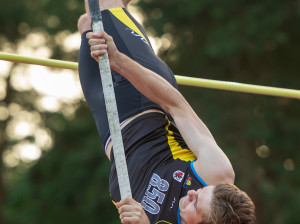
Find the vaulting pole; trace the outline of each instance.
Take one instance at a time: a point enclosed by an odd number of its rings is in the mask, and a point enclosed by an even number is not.
[[[106,107],[111,137],[113,145],[113,150],[119,185],[121,197],[121,199],[132,197],[129,179],[122,138],[116,101],[111,74],[111,72],[108,55],[107,53],[104,55],[99,57],[99,65]],[[89,0],[89,5],[91,20],[92,22],[93,32],[98,32],[103,30],[102,16],[100,11],[99,0]]]
[[[228,91],[241,92],[253,94],[265,95],[281,97],[290,98],[300,99],[300,90],[289,89],[283,88],[263,86],[259,85],[245,84],[236,82],[224,81],[212,80],[200,78],[190,77],[175,75],[178,84],[183,85],[215,89],[224,90]],[[51,59],[39,58],[24,56],[22,56],[15,54],[0,52],[0,60],[10,61],[12,62],[46,66],[56,68],[78,70],[78,63]]]

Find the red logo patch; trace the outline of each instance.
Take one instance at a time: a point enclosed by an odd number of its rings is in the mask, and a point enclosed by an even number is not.
[[[175,172],[174,171],[173,177],[176,181],[181,182],[182,182],[183,179],[185,175],[186,174],[179,170]]]

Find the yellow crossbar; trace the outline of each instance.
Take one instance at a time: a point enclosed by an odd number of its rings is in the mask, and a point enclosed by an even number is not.
[[[46,59],[33,57],[25,56],[21,56],[16,54],[12,54],[8,53],[0,52],[0,60],[11,61],[11,62],[22,63],[37,65],[39,65],[56,68],[68,69],[77,70],[78,68],[78,64],[74,62],[60,61],[62,60]]]
[[[281,97],[292,98],[300,99],[300,90],[287,89],[283,88],[271,87],[257,85],[237,83],[238,82],[219,81],[200,78],[187,77],[185,76],[175,75],[178,84],[183,85],[199,87],[231,91],[248,93],[255,94],[275,96]],[[15,54],[0,52],[0,60],[11,61],[11,62],[32,64],[46,66],[56,68],[67,69],[78,70],[78,63],[58,60],[50,59],[46,59],[24,56],[22,56]]]

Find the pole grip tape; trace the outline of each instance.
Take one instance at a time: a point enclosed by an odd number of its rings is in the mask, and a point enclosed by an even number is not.
[[[102,17],[100,12],[100,8],[99,1],[97,0],[88,0],[89,4],[90,15],[91,17],[92,23],[95,22],[97,22],[102,21]]]

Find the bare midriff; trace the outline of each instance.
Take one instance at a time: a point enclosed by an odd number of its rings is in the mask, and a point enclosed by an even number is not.
[[[144,111],[133,116],[129,118],[123,123],[122,123],[120,127],[122,131],[122,129],[127,125],[135,119],[140,116],[144,114],[150,113],[153,112],[162,113],[163,115],[163,112],[159,110],[155,109],[151,109]],[[112,140],[110,139],[107,145],[105,152],[108,158],[110,159],[110,155],[112,147]]]

